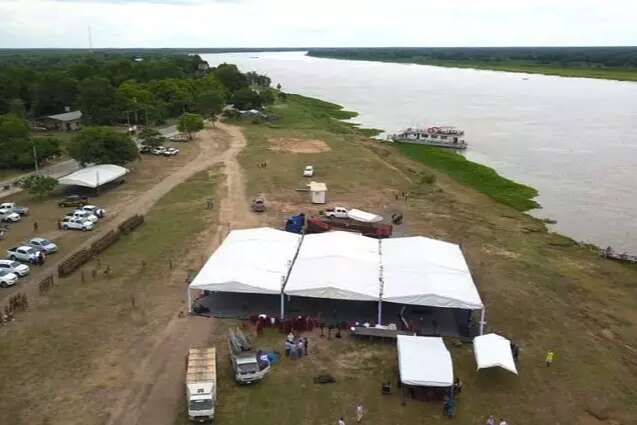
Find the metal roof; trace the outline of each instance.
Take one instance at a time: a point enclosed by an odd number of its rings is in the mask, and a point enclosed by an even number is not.
[[[81,119],[82,115],[82,111],[73,111],[69,112],[47,116],[47,119],[48,118],[60,121],[73,121]]]

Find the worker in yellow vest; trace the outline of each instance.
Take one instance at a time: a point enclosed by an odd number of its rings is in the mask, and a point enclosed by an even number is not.
[[[552,365],[554,357],[554,352],[551,350],[550,349],[547,353],[545,361],[546,362],[546,366],[549,367]]]

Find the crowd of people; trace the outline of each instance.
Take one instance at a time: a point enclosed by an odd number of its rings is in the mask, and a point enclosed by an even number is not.
[[[285,350],[286,356],[293,360],[303,357],[308,355],[308,344],[309,342],[307,337],[296,336],[293,331],[291,331],[287,336],[285,343]]]

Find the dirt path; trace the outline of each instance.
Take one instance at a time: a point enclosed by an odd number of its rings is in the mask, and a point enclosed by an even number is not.
[[[118,405],[114,407],[107,425],[173,425],[180,403],[184,395],[183,373],[184,357],[189,346],[205,344],[211,335],[215,323],[214,319],[191,317],[181,319],[175,316],[157,339],[148,357],[141,362],[130,382],[127,394],[123,394]],[[217,159],[222,162],[226,179],[225,190],[219,201],[219,221],[222,225],[205,237],[204,243],[206,254],[210,254],[229,229],[246,227],[258,225],[259,220],[249,209],[245,190],[243,173],[237,159],[237,155],[246,144],[244,136],[237,127],[217,123],[217,128],[227,134],[230,142],[229,148]]]

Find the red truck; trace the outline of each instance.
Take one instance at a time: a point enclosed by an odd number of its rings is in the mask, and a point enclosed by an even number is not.
[[[362,235],[379,239],[391,237],[393,229],[392,224],[374,223],[367,223],[355,221],[350,219],[336,218],[310,217],[306,221],[305,234],[326,232],[332,230],[348,231],[362,234]]]

